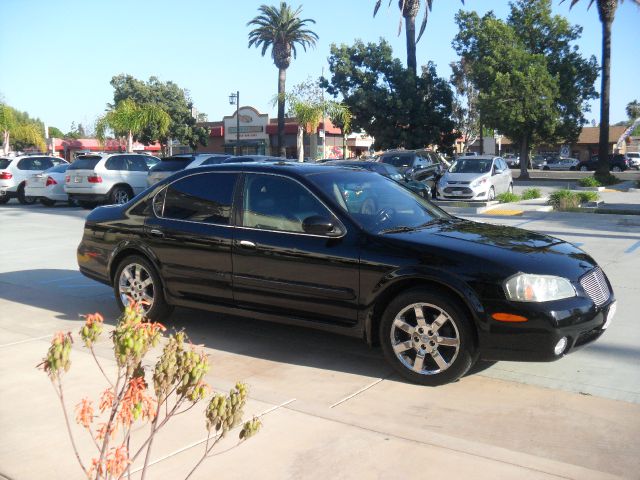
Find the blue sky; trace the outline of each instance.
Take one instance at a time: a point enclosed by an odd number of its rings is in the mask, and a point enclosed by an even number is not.
[[[275,117],[271,101],[277,90],[277,71],[269,55],[261,58],[259,49],[247,49],[248,21],[256,15],[261,1],[184,0],[180,2],[163,0],[2,0],[0,39],[0,97],[7,103],[67,132],[72,121],[91,125],[112,99],[111,77],[124,72],[145,80],[153,74],[164,81],[171,80],[190,91],[197,110],[208,114],[210,120],[218,120],[235,110],[228,103],[228,94],[239,89],[242,105],[251,105]],[[386,0],[376,19],[372,17],[374,0],[326,0],[309,2],[291,1],[290,5],[303,7],[303,17],[316,19],[314,29],[320,37],[317,47],[307,52],[301,50],[286,74],[288,87],[329,70],[326,63],[331,43],[351,43],[357,38],[372,42],[384,37],[391,42],[396,56],[405,60],[404,35],[397,37],[399,14],[395,1],[386,9]],[[629,101],[640,98],[640,9],[628,0],[619,8],[613,30],[611,110],[611,123],[626,119],[625,106]],[[439,75],[450,77],[449,63],[457,59],[450,43],[457,31],[454,14],[463,5],[455,0],[437,0],[425,33],[417,47],[418,65],[430,60],[436,63]],[[553,0],[553,12],[567,16],[585,29],[579,45],[584,56],[594,54],[600,62],[601,28],[595,7],[587,11],[585,0],[569,11],[568,1]],[[504,0],[466,0],[464,9],[473,9],[482,14],[492,9],[503,19],[508,13],[508,2]],[[599,120],[599,109],[597,100],[587,118]]]

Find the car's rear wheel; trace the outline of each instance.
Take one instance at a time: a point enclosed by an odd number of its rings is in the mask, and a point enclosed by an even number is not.
[[[581,165],[579,170],[582,171],[588,171],[588,170],[587,166],[583,165]]]
[[[0,196],[0,205],[5,204],[9,202],[10,198],[7,194]]]
[[[110,201],[112,204],[116,204],[120,205],[128,202],[133,196],[129,188],[122,186],[117,186],[112,189],[110,196]]]
[[[144,257],[133,255],[122,260],[117,268],[113,284],[116,300],[120,309],[124,309],[127,304],[132,300],[140,304],[146,317],[153,321],[158,321],[166,318],[174,308],[167,304],[163,293],[161,281],[155,269]]]
[[[42,205],[49,207],[51,207],[55,205],[55,201],[47,198],[40,198],[39,201]]]
[[[29,205],[35,203],[36,199],[35,197],[26,196],[25,193],[25,187],[24,183],[19,186],[19,187],[17,191],[17,197],[19,202],[24,205]]]
[[[615,165],[617,166],[613,166],[611,170],[614,172],[622,172],[622,170],[619,166]]]
[[[465,374],[473,364],[476,349],[471,332],[470,320],[464,314],[457,301],[445,293],[423,289],[412,289],[398,296],[389,304],[382,317],[380,325],[380,337],[382,349],[386,359],[402,377],[413,382],[425,385],[435,386],[453,382]]]
[[[549,170],[551,169],[547,166],[544,166],[543,169],[544,170],[548,171]]]

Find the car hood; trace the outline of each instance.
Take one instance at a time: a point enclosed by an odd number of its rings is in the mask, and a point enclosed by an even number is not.
[[[488,177],[488,174],[474,173],[456,173],[446,172],[442,178],[445,181],[468,182],[472,182],[482,177]]]
[[[445,260],[451,265],[451,259],[462,268],[481,269],[484,274],[506,278],[519,272],[562,276],[575,281],[598,264],[589,255],[568,242],[546,235],[518,228],[494,225],[457,219],[439,221],[431,226],[407,232],[384,234],[383,237],[394,238],[401,243],[402,248],[410,248],[418,250],[423,258],[430,258],[429,262]]]

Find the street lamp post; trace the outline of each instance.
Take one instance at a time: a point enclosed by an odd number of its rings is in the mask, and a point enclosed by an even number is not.
[[[236,134],[236,144],[235,153],[237,156],[239,145],[240,138],[240,134],[239,105],[240,104],[239,97],[239,90],[235,93],[231,93],[229,96],[229,101],[230,105],[236,105],[236,123],[237,127]]]

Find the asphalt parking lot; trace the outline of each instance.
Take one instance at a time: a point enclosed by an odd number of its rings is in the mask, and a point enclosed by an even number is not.
[[[640,459],[636,453],[640,429],[640,332],[637,322],[640,299],[637,271],[640,267],[640,216],[530,213],[519,217],[475,217],[471,219],[516,226],[550,234],[577,244],[595,258],[610,277],[619,303],[613,325],[598,342],[555,363],[497,363],[444,387],[430,388],[407,384],[392,373],[378,349],[370,349],[362,342],[316,331],[179,309],[166,323],[168,327],[183,328],[210,354],[212,367],[207,379],[214,388],[225,390],[240,378],[252,388],[246,414],[263,414],[264,430],[247,444],[206,462],[194,478],[245,478],[258,475],[262,478],[423,478],[446,473],[451,478],[638,478]],[[65,207],[26,207],[11,203],[0,208],[0,241],[4,248],[0,265],[0,375],[3,387],[0,418],[0,479],[82,478],[64,430],[63,418],[47,376],[34,368],[45,353],[53,331],[79,329],[79,314],[100,311],[111,325],[118,314],[111,289],[79,275],[75,255],[86,211]],[[166,430],[154,449],[151,478],[183,478],[197,458],[205,432],[201,411],[195,408]],[[71,406],[86,394],[95,398],[104,388],[86,353],[78,349],[67,382]],[[112,362],[106,342],[97,349],[104,362]]]

